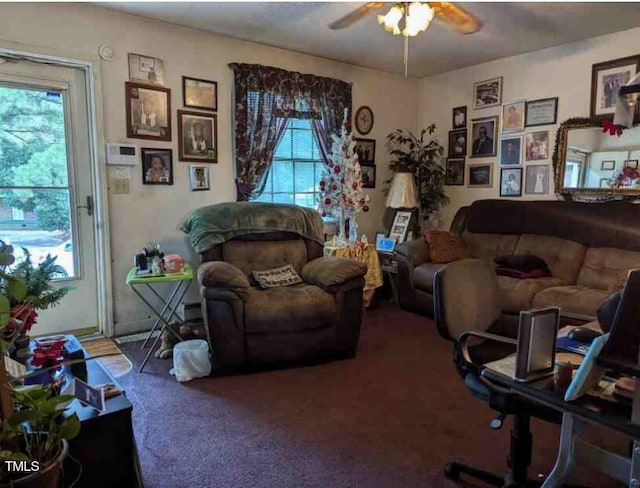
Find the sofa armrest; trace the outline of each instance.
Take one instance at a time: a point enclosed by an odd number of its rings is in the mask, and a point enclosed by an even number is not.
[[[430,254],[430,249],[428,244],[424,238],[420,238],[402,243],[396,247],[395,253],[398,260],[406,262],[412,269],[424,263],[431,261]]]
[[[229,263],[221,261],[214,261],[202,264],[198,269],[198,282],[202,287],[228,290],[235,293],[239,297],[243,299],[247,299],[251,287],[248,279],[245,274],[236,267]]]
[[[302,270],[302,277],[305,282],[311,284],[318,286],[324,289],[331,289],[344,284],[351,280],[364,277],[367,272],[367,266],[360,262],[352,259],[330,256],[315,259],[307,263]]]

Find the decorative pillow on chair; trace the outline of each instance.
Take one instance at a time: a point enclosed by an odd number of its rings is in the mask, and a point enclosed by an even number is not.
[[[291,264],[289,264],[281,267],[262,271],[253,271],[252,274],[260,287],[264,289],[276,287],[289,286],[303,282],[302,278],[297,273]]]
[[[436,263],[448,263],[454,261],[471,257],[470,253],[464,244],[457,235],[448,231],[436,230],[428,230],[423,232],[424,237],[429,245],[431,262]]]

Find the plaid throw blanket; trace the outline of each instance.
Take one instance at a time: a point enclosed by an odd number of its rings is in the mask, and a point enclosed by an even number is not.
[[[241,235],[283,231],[295,233],[304,238],[323,244],[323,224],[319,213],[314,210],[292,205],[252,202],[229,202],[203,207],[191,213],[181,227],[182,231],[189,234],[192,246],[197,253],[203,253],[215,246],[230,240]]]

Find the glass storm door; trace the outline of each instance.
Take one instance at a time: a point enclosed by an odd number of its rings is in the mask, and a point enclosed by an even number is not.
[[[28,254],[34,264],[42,263],[48,255],[55,256],[60,267],[53,286],[70,285],[72,289],[57,306],[41,311],[30,335],[42,335],[70,331],[98,331],[97,285],[90,142],[87,89],[84,71],[78,69],[0,58],[0,238],[15,247],[17,260],[25,260]]]

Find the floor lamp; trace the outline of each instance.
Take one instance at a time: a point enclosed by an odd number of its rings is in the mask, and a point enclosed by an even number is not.
[[[412,211],[412,217],[413,223],[410,228],[415,236],[418,221],[417,216],[417,211],[419,204],[414,175],[410,172],[397,172],[393,177],[386,203],[386,209],[383,222],[388,234],[391,230],[391,227],[397,210],[403,210]]]

